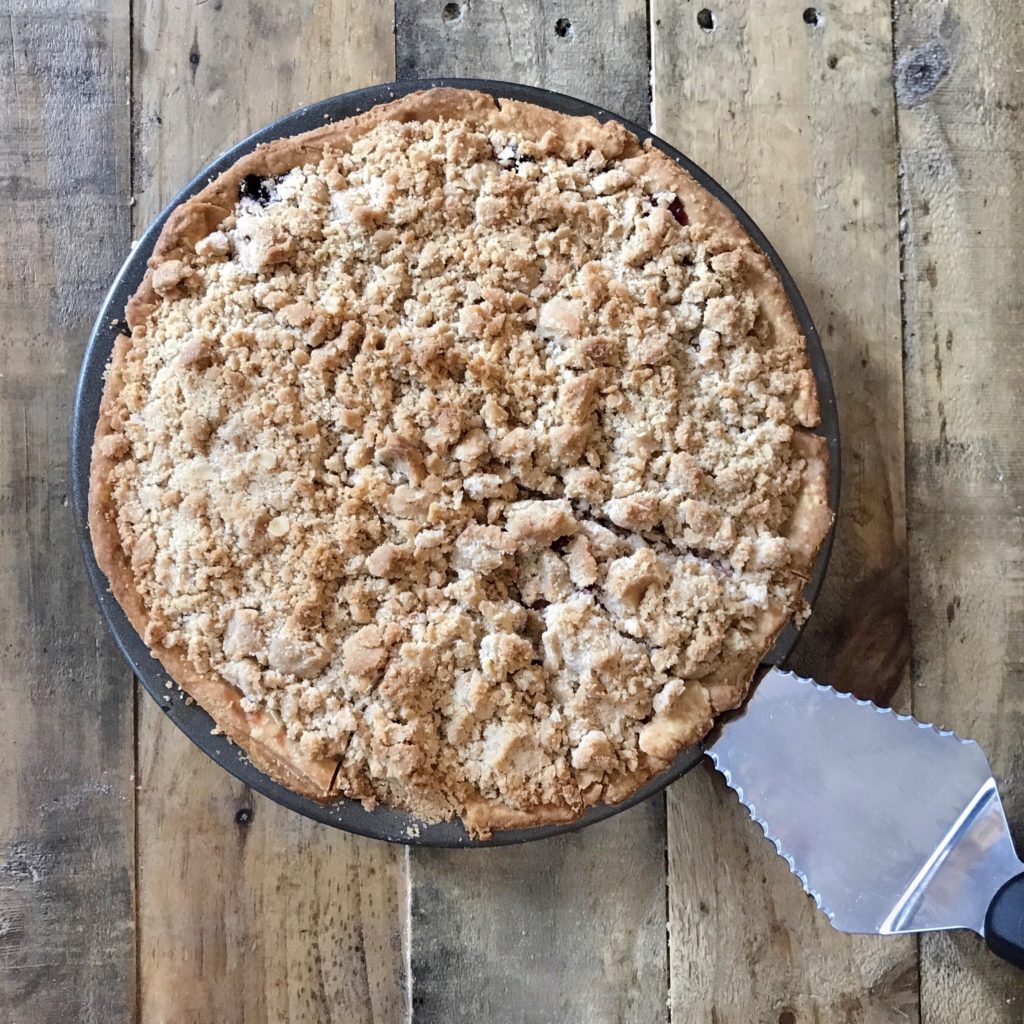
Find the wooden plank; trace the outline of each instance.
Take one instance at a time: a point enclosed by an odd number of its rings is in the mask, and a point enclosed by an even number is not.
[[[593,1024],[601,1022],[654,1022],[667,1020],[667,987],[663,800],[659,797],[576,834],[517,847],[486,851],[411,851],[413,1021],[514,1021],[518,1024]]]
[[[646,127],[650,121],[649,38],[646,5],[640,0],[564,0],[507,0],[503,3],[396,0],[396,52],[399,78],[472,77],[541,86],[596,103]]]
[[[0,716],[4,722],[0,761],[0,1018],[25,1022],[131,1020],[134,1010],[132,703],[131,677],[113,648],[91,598],[73,530],[68,499],[68,426],[75,379],[94,315],[130,239],[127,194],[130,130],[127,102],[128,9],[122,0],[84,0],[72,7],[54,0],[8,0],[0,5],[0,183],[0,603]]]
[[[139,698],[139,935],[141,1019],[246,1022],[391,1022],[405,1019],[408,997],[405,976],[408,907],[405,851],[346,836],[301,818],[248,791],[189,744],[142,693]],[[135,10],[134,92],[136,230],[140,229],[200,165],[258,126],[312,99],[393,78],[393,22],[390,7],[339,0],[282,4],[266,0],[245,4],[137,0]]]
[[[825,343],[839,396],[844,466],[842,509],[829,578],[795,662],[797,669],[878,699],[891,697],[904,675],[907,648],[897,171],[892,92],[890,6],[882,0],[857,0],[817,12],[783,0],[722,0],[709,10],[683,0],[653,0],[654,129],[697,161],[731,190],[771,238],[802,289]],[[709,775],[673,786],[669,800],[669,845],[671,1001],[677,1019],[726,1022],[903,1021],[917,1017],[915,940],[850,937],[833,932],[719,778]]]
[[[482,1019],[591,1024],[666,1020],[664,805],[661,797],[578,835],[524,847],[482,852],[412,851],[413,921],[411,945],[414,1019],[424,1021]],[[474,75],[546,86],[588,99],[646,125],[649,121],[649,71],[646,11],[644,1],[470,3],[451,5],[398,0],[396,45],[399,78]]]
[[[1024,457],[1019,410],[1024,374],[1021,234],[1024,230],[1024,203],[1018,185],[1024,160],[1024,83],[1021,72],[1024,27],[1014,11],[990,0],[965,0],[957,5],[915,0],[898,5],[896,83],[906,218],[905,231],[907,470],[910,535],[911,612],[915,641],[912,673],[915,713],[980,741],[1000,781],[1011,825],[1024,823],[1024,684]],[[1024,975],[991,956],[976,936],[946,935],[922,939],[922,1020],[928,1024],[969,1021],[1020,1022],[1024,1005]]]

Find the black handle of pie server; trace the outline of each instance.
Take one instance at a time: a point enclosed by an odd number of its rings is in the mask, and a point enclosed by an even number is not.
[[[985,940],[990,949],[1003,959],[1020,968],[1024,968],[1024,872],[1009,880],[997,891],[988,909],[985,921]]]

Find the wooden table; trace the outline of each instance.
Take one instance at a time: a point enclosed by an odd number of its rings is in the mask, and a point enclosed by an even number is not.
[[[1011,823],[1024,824],[1024,436],[1016,403],[1024,390],[1023,277],[1024,25],[1007,0],[837,0],[816,10],[794,0],[519,0],[0,0],[0,786],[0,1022],[395,1022],[623,1022],[996,1024],[1024,1019],[1024,976],[994,959],[973,934],[894,939],[835,934],[717,777],[700,769],[644,805],[578,835],[523,848],[476,852],[405,851],[346,836],[297,817],[248,791],[187,743],[134,685],[95,612],[73,537],[67,494],[67,421],[76,374],[95,309],[131,241],[194,170],[254,128],[302,103],[375,82],[433,75],[481,76],[541,84],[600,103],[654,129],[723,181],[768,233],[797,279],[824,338],[839,395],[844,449],[843,509],[828,583],[795,666],[980,739],[1002,781]]]

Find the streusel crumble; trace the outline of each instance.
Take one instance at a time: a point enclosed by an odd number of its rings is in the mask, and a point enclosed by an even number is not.
[[[800,608],[802,583],[829,525],[824,444],[808,431],[819,415],[805,347],[777,276],[730,214],[673,162],[621,128],[467,92],[440,89],[407,97],[351,120],[256,150],[171,216],[112,358],[94,453],[90,516],[97,555],[128,615],[176,680],[271,774],[303,792],[402,806],[428,821],[460,815],[473,831],[575,817],[595,801],[619,801],[709,730],[714,714],[741,702],[755,667],[785,621]]]

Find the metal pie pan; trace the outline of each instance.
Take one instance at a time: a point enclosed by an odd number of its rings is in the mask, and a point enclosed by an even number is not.
[[[95,322],[78,380],[71,432],[72,494],[77,530],[91,584],[113,637],[132,670],[164,712],[196,745],[246,785],[295,812],[345,831],[396,843],[437,847],[481,847],[520,843],[571,832],[625,810],[656,793],[691,769],[704,755],[700,744],[680,753],[671,765],[619,804],[594,806],[574,822],[496,832],[486,841],[472,839],[460,822],[424,823],[405,812],[381,806],[369,812],[360,803],[342,798],[323,804],[285,788],[257,769],[238,746],[211,732],[214,722],[198,704],[187,703],[177,688],[167,689],[168,674],[151,654],[109,591],[93,553],[87,523],[88,481],[92,440],[98,416],[105,367],[121,327],[126,304],[141,282],[154,244],[171,210],[201,190],[213,178],[259,144],[294,135],[345,118],[417,90],[443,86],[473,89],[498,97],[525,101],[570,115],[591,115],[602,121],[615,120],[671,157],[732,211],[778,272],[804,333],[819,394],[822,422],[819,431],[827,440],[830,457],[829,495],[832,508],[838,508],[840,452],[835,396],[819,336],[793,280],[768,240],[733,198],[701,168],[643,128],[584,101],[538,88],[488,80],[439,78],[376,86],[329,98],[290,113],[249,136],[199,172],[166,207],[133,248],[114,281]],[[812,606],[821,587],[833,542],[830,534],[817,559],[804,596]],[[792,623],[786,627],[764,663],[781,664],[799,639],[799,629]]]

